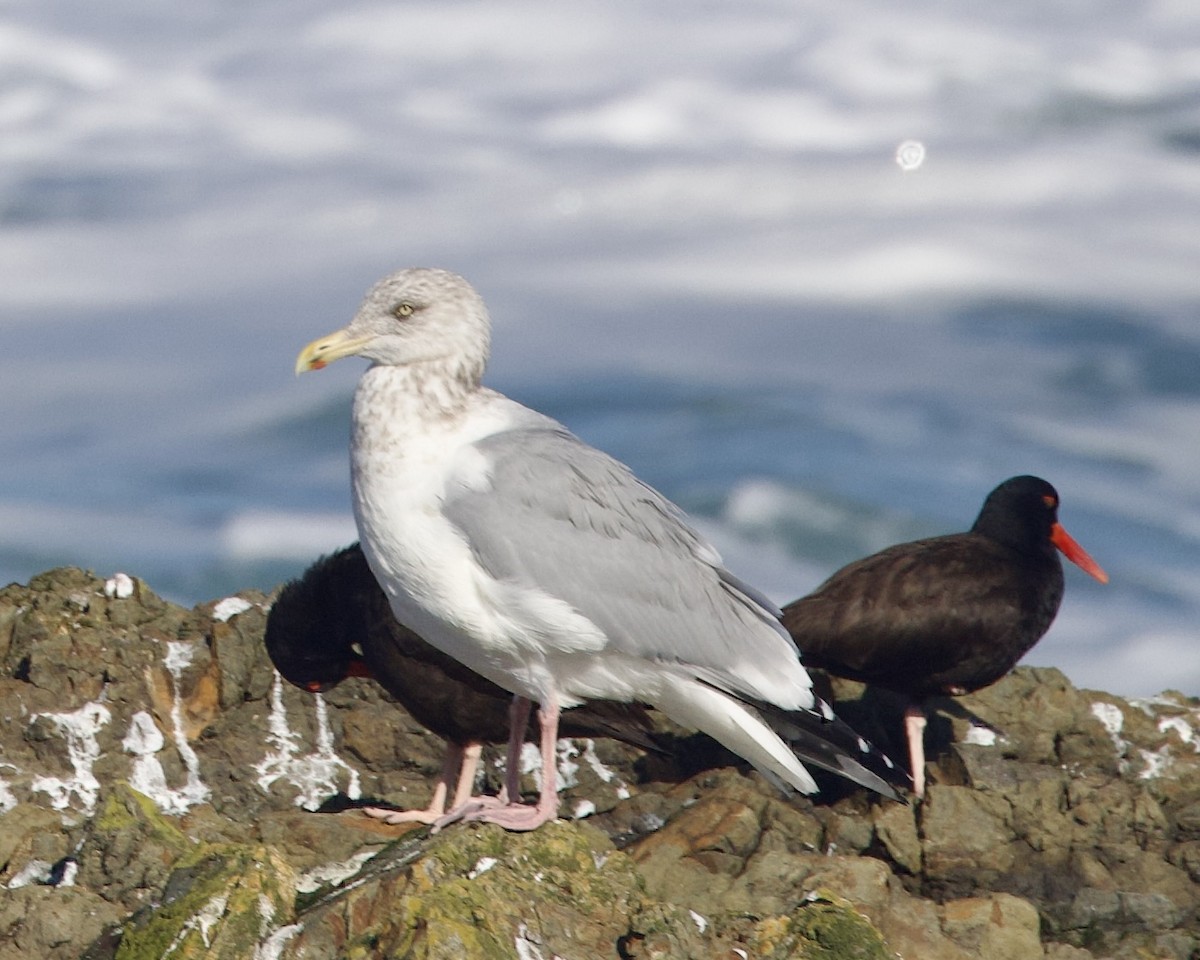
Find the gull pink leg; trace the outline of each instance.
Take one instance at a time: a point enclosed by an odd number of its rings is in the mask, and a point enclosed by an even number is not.
[[[927,720],[922,704],[911,704],[905,710],[904,717],[906,736],[908,742],[910,765],[912,776],[914,795],[919,798],[924,796],[925,780],[924,768],[925,760],[923,741]]]
[[[487,820],[485,814],[492,811],[503,811],[515,806],[520,807],[519,796],[520,758],[531,705],[527,699],[514,697],[510,709],[510,734],[507,753],[506,784],[499,797],[485,796],[470,796],[434,821],[432,825],[433,832],[437,832],[444,827],[460,820]],[[509,795],[517,796],[517,801],[509,801]],[[557,710],[555,716],[555,732],[557,728]]]
[[[541,758],[542,762],[542,782],[538,803],[532,806],[512,802],[506,806],[481,809],[467,813],[463,819],[497,824],[510,831],[527,831],[532,830],[557,817],[558,801],[556,774],[556,752],[560,711],[556,701],[552,700],[539,708]]]

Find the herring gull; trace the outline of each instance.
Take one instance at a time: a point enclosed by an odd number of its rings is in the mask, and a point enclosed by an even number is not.
[[[689,526],[683,512],[619,462],[575,437],[559,423],[481,385],[490,347],[490,319],[482,299],[464,278],[441,269],[408,268],[378,281],[346,328],[307,344],[296,360],[298,374],[353,354],[371,361],[355,389],[351,450],[353,508],[364,553],[398,620],[444,652],[515,695],[517,705],[537,703],[544,777],[536,806],[476,796],[438,821],[481,820],[515,830],[530,830],[557,816],[554,752],[561,711],[595,699],[651,704],[680,725],[707,733],[779,785],[810,794],[818,789],[800,757],[895,799],[902,773],[818,700],[775,605],[723,568],[718,553]]]
[[[370,678],[379,683],[415,720],[447,742],[444,761],[429,804],[423,809],[401,810],[379,807],[366,807],[365,811],[388,823],[415,822],[433,824],[445,814],[447,801],[452,809],[466,803],[473,787],[482,744],[508,740],[510,694],[435,648],[397,622],[357,543],[313,563],[300,577],[287,583],[271,605],[263,639],[274,666],[286,680],[310,692],[325,692],[351,676]],[[560,733],[563,737],[610,737],[656,753],[662,750],[652,735],[652,720],[647,710],[638,704],[591,701],[564,713]],[[508,758],[506,795],[516,796],[520,769],[518,758]],[[528,717],[525,713],[522,741],[528,732]]]

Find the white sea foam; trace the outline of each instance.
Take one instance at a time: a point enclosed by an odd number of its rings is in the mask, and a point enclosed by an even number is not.
[[[793,388],[801,406],[766,410],[789,428],[753,443],[754,420],[728,433],[729,408],[609,400],[626,425],[607,446],[627,460],[660,446],[638,426],[657,419],[679,444],[659,467],[668,494],[714,503],[744,479],[765,476],[797,489],[847,490],[862,506],[966,525],[972,514],[940,508],[1016,472],[1038,471],[1060,486],[1065,506],[1091,504],[1067,526],[1108,567],[1121,611],[1091,643],[1067,609],[1041,646],[1077,681],[1125,693],[1154,693],[1168,670],[1141,656],[1117,665],[1109,655],[1153,637],[1186,638],[1199,615],[1200,475],[1194,438],[1195,265],[1200,259],[1194,149],[1197,21],[1179,0],[1097,0],[1087,13],[1025,1],[968,10],[952,4],[814,5],[798,27],[793,5],[772,0],[720,7],[681,35],[673,9],[621,0],[551,10],[527,0],[469,3],[452,19],[428,5],[291,10],[251,0],[242,19],[139,21],[129,0],[105,8],[144,29],[107,30],[80,0],[25,5],[0,30],[6,84],[0,103],[0,257],[8,267],[0,305],[7,350],[0,381],[0,446],[15,451],[0,512],[0,583],[61,563],[129,571],[190,605],[244,586],[267,587],[356,536],[347,516],[345,447],[323,417],[348,395],[359,368],[352,362],[297,384],[289,371],[298,345],[345,317],[394,244],[396,223],[423,223],[421,260],[462,265],[485,293],[497,320],[495,378],[545,397],[547,382],[646,371],[671,383],[767,384]],[[783,601],[831,571],[825,555],[754,538],[718,517],[749,548],[736,569]],[[929,149],[920,171],[901,176],[892,157],[911,138]],[[554,396],[585,429],[592,417],[572,388]],[[981,317],[978,309],[1017,302],[1019,313]]]
[[[238,513],[227,521],[221,533],[224,548],[229,556],[243,560],[255,558],[291,558],[307,560],[345,545],[357,539],[357,532],[349,511],[322,515],[265,511]]]

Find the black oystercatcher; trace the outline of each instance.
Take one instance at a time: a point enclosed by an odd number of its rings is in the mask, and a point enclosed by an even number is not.
[[[1063,594],[1063,569],[1056,549],[1100,582],[1107,582],[1107,575],[1067,533],[1057,519],[1059,496],[1051,485],[1038,477],[1020,476],[1005,481],[989,494],[971,531],[897,545],[845,566],[812,593],[784,607],[783,620],[808,666],[905,694],[912,700],[904,716],[916,795],[923,795],[925,698],[938,695],[962,695],[989,685],[1002,678],[1047,631],[1057,613]]]
[[[264,641],[273,663],[286,680],[313,693],[325,691],[351,676],[370,677],[380,683],[418,722],[447,741],[446,758],[431,803],[425,810],[405,811],[368,808],[369,813],[391,823],[412,822],[432,823],[444,814],[449,790],[455,788],[454,805],[460,805],[471,794],[482,742],[498,743],[509,738],[511,695],[433,647],[397,622],[357,543],[315,563],[300,578],[286,584],[269,610]],[[561,732],[564,737],[611,737],[644,749],[659,750],[651,734],[652,719],[641,705],[596,701],[564,713]],[[507,792],[514,793],[519,764],[510,756]],[[515,721],[528,732],[528,711]]]
[[[355,393],[351,453],[354,512],[364,553],[397,618],[433,645],[519,697],[538,704],[544,779],[536,807],[475,797],[438,823],[464,818],[492,822],[514,830],[530,830],[555,817],[554,751],[561,711],[595,699],[648,703],[681,724],[707,733],[780,784],[810,793],[817,788],[801,757],[892,797],[891,770],[872,770],[879,753],[851,732],[848,748],[837,737],[849,729],[825,716],[774,605],[724,569],[717,552],[689,526],[682,512],[614,459],[582,442],[557,422],[481,385],[490,349],[490,318],[481,297],[463,278],[444,270],[417,268],[398,271],[375,284],[346,328],[308,344],[296,360],[297,373],[352,355],[371,361]],[[773,727],[771,712],[784,712],[797,741],[785,743]]]

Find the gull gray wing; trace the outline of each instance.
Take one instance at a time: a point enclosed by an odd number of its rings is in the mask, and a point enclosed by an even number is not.
[[[608,649],[649,660],[689,665],[698,677],[727,691],[796,708],[812,705],[806,676],[797,664],[794,644],[778,622],[779,611],[770,601],[723,569],[718,553],[688,525],[681,511],[655,490],[638,480],[627,467],[559,427],[536,425],[493,434],[472,445],[472,463],[448,489],[442,510],[467,540],[478,562],[495,578],[538,590],[569,604],[606,634]]]

